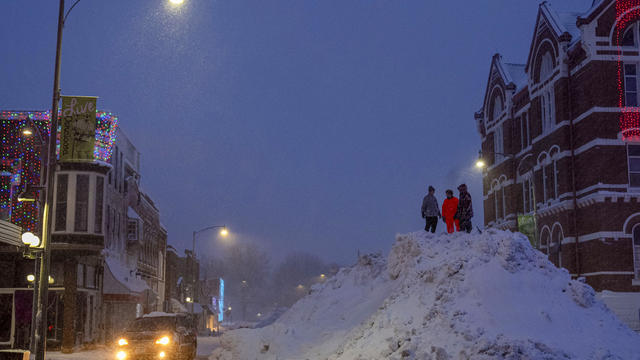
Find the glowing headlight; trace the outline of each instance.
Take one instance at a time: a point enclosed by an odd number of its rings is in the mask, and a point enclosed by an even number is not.
[[[126,339],[122,338],[118,340],[118,345],[121,346],[128,345],[128,341]]]
[[[165,358],[166,357],[166,353],[163,351],[159,353],[159,357],[161,358]]]
[[[120,351],[116,354],[116,357],[118,360],[122,360],[126,359],[127,356],[125,351]]]
[[[155,343],[157,344],[166,345],[170,343],[170,338],[167,336],[165,336],[157,340],[156,341]]]

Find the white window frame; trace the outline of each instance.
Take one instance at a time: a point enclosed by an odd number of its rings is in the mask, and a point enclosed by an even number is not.
[[[542,91],[541,96],[541,104],[542,122],[542,126],[543,134],[549,134],[553,128],[555,111],[555,102],[553,86],[549,85],[547,88]]]
[[[531,143],[530,132],[529,124],[529,120],[527,112],[524,112],[521,117],[520,121],[521,139],[521,149],[523,150],[529,147]]]
[[[503,128],[503,124],[499,124],[501,125],[497,125],[494,131],[494,157],[495,163],[500,162],[504,157],[504,143]]]
[[[638,44],[638,31],[639,27],[637,22],[627,28],[622,37],[623,40],[627,33],[631,31],[633,34],[633,42],[634,44],[630,46],[624,46],[620,43],[621,47],[628,48],[636,48]]]
[[[640,84],[640,75],[639,73],[640,67],[638,62],[623,62],[624,82],[624,103],[626,107],[640,107],[640,92],[638,88]],[[628,79],[634,79],[636,84],[635,91],[631,91],[627,88],[629,84]],[[635,104],[628,104],[627,100],[630,95],[635,93]],[[632,65],[635,70],[635,74],[627,75],[627,67]]]
[[[640,232],[640,224],[637,224],[633,227],[632,232],[632,244],[634,264],[634,277],[636,280],[640,280],[640,243],[636,245],[635,236],[635,232],[638,231]]]
[[[558,197],[558,174],[557,163],[557,159],[554,158],[552,161],[553,163],[553,168],[554,188],[554,199],[557,199]]]
[[[494,199],[495,211],[495,215],[496,223],[500,218],[499,219],[498,198],[498,190],[496,187],[494,190]]]
[[[629,150],[630,147],[634,146],[635,147],[639,147],[640,149],[640,144],[627,144],[627,155],[628,175],[628,179],[629,187],[637,189],[640,188],[640,184],[636,185],[637,186],[632,185],[631,176],[632,174],[636,174],[640,175],[640,171],[632,171],[631,168],[631,159],[640,159],[640,156],[634,155],[630,155]]]
[[[544,163],[542,163],[541,166],[542,170],[543,190],[543,202],[546,203],[548,199],[546,184],[547,184],[547,180],[546,167]]]
[[[505,191],[505,187],[502,183],[501,185],[501,189],[502,203],[502,219],[506,219],[506,208]]]

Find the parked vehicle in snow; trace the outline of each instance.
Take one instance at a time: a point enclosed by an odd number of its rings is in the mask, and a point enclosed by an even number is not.
[[[119,360],[140,359],[154,359],[191,360],[195,358],[197,345],[197,333],[192,320],[189,316],[182,314],[175,314],[159,312],[153,312],[131,322],[125,331],[118,339],[116,345],[115,358]]]

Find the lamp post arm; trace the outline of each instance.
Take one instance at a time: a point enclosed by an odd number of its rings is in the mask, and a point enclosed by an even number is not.
[[[67,18],[68,17],[70,13],[73,9],[80,1],[81,0],[76,0],[74,4],[68,9],[64,16],[63,21],[63,27],[66,22]]]

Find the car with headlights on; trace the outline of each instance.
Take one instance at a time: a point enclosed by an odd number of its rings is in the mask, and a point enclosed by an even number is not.
[[[131,322],[126,329],[117,340],[116,345],[115,358],[119,360],[158,359],[169,360],[191,360],[195,358],[197,345],[197,333],[191,318],[186,315],[157,312],[153,312]]]

